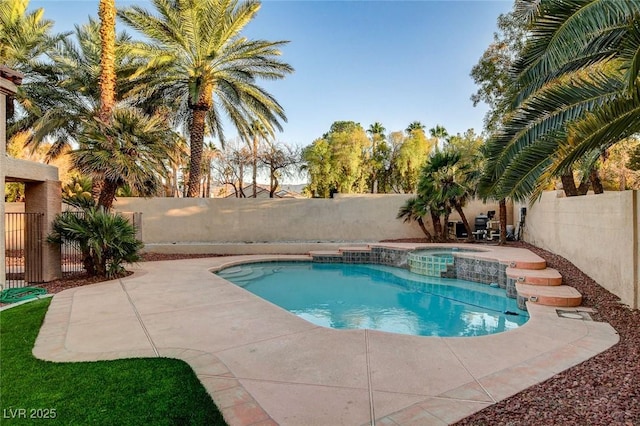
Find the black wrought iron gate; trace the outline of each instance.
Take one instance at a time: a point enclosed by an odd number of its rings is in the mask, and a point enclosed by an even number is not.
[[[31,283],[39,283],[43,281],[43,255],[42,251],[44,238],[43,231],[44,213],[5,213],[5,267],[6,271],[5,284],[6,288],[26,286]]]

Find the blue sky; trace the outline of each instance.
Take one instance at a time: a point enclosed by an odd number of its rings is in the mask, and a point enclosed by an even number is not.
[[[404,130],[410,122],[418,120],[428,128],[441,124],[451,133],[462,133],[470,127],[481,133],[485,106],[473,107],[470,96],[476,89],[469,72],[491,41],[498,15],[511,10],[512,2],[507,0],[374,1],[297,1],[265,0],[255,20],[248,25],[245,34],[252,38],[291,41],[283,50],[283,59],[295,68],[295,73],[282,80],[263,84],[285,108],[288,119],[276,140],[284,143],[305,146],[326,132],[334,121],[349,120],[359,122],[366,128],[378,120],[389,131]],[[61,1],[57,0],[32,1],[29,9],[44,7],[46,18],[56,21],[55,31],[71,31],[74,25],[86,22],[89,15],[97,16],[98,0]],[[149,2],[115,0],[118,7],[139,4],[151,9]],[[227,138],[236,136],[231,126],[225,126]],[[126,28],[118,22],[118,31]]]

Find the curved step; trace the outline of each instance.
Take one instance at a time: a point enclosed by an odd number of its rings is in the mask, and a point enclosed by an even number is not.
[[[368,246],[354,246],[352,247],[340,247],[339,250],[340,253],[349,252],[370,252],[372,247]]]
[[[580,305],[582,301],[582,295],[573,287],[564,285],[556,286],[545,286],[517,283],[516,288],[517,294],[522,297],[526,298],[529,302],[536,303],[541,305],[559,307],[575,307]]]
[[[562,283],[562,277],[557,270],[550,268],[534,270],[514,268],[508,267],[506,270],[506,276],[513,279],[519,283],[540,286],[560,286]]]
[[[313,257],[320,256],[341,256],[342,253],[340,251],[330,250],[326,250],[324,251],[311,251],[310,250],[309,255]]]
[[[251,275],[254,271],[253,267],[246,265],[242,267],[235,267],[221,270],[216,274],[223,278],[231,280],[234,279],[240,279],[245,277]]]

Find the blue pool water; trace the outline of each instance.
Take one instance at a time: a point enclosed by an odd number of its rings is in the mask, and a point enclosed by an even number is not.
[[[449,337],[456,336],[476,336],[496,333],[516,328],[524,324],[528,320],[527,312],[518,309],[516,300],[505,297],[505,290],[480,283],[418,275],[403,269],[380,265],[360,264],[324,264],[308,262],[272,262],[247,264],[219,271],[218,275],[314,324],[339,329],[371,329],[412,335]],[[517,315],[505,314],[506,310]]]

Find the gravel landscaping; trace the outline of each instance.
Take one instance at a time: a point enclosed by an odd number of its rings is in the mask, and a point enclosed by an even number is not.
[[[610,323],[620,335],[620,342],[608,350],[537,385],[531,387],[513,396],[460,421],[457,425],[595,425],[618,425],[633,426],[640,425],[640,312],[620,303],[617,297],[603,288],[564,258],[525,243],[511,241],[510,246],[527,248],[546,260],[549,267],[556,269],[561,273],[565,284],[574,287],[583,294],[583,306],[592,308],[596,311],[591,316],[596,321],[604,321]],[[74,278],[41,285],[51,294],[69,288],[93,283],[97,281],[80,275]],[[207,257],[215,255],[174,255],[144,254],[144,261]],[[424,242],[418,239],[411,242]]]
[[[609,322],[620,335],[620,342],[608,350],[539,384],[531,387],[513,396],[460,421],[456,425],[580,425],[623,425],[627,426],[640,425],[640,311],[631,309],[619,302],[617,297],[600,286],[565,259],[542,249],[523,243],[510,243],[510,245],[524,247],[544,258],[548,266],[558,270],[563,277],[564,284],[574,287],[583,294],[583,305],[597,310],[591,317],[597,321]]]

